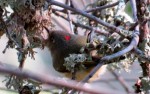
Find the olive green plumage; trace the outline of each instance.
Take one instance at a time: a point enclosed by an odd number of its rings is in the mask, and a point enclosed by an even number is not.
[[[81,48],[81,47],[85,46],[87,41],[87,37],[83,36],[75,35],[62,31],[52,31],[49,33],[48,46],[48,47],[51,52],[53,63],[53,65],[55,69],[56,70],[60,72],[65,72],[66,70],[65,66],[63,65],[64,63],[64,58],[69,56],[69,54],[75,53],[79,53],[79,52]]]

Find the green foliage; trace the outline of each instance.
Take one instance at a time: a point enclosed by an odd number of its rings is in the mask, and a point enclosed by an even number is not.
[[[125,10],[125,12],[129,15],[130,15],[131,18],[132,16],[132,9],[129,1],[126,5]]]

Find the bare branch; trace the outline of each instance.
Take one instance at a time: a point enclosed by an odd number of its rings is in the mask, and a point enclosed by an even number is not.
[[[83,11],[78,9],[72,8],[66,5],[53,0],[48,0],[46,1],[53,5],[56,5],[69,10],[73,11],[82,15],[91,19],[92,20],[93,20],[98,23],[104,26],[109,28],[110,29],[112,30],[109,32],[115,32],[119,34],[123,37],[127,37],[119,31],[121,31],[121,29],[115,26],[103,21],[100,19],[94,16]]]
[[[64,80],[60,78],[56,78],[49,75],[49,76],[45,74],[46,75],[42,74],[41,75],[33,73],[29,71],[22,71],[18,68],[14,66],[7,64],[1,63],[0,61],[0,71],[1,73],[5,73],[15,75],[22,78],[28,78],[33,79],[40,82],[50,85],[60,86],[74,89],[81,91],[82,91],[93,94],[109,94],[111,93],[109,91],[105,91],[93,89],[88,88],[85,86],[82,85],[84,84],[81,84],[77,86],[78,83],[75,81],[70,80],[64,81]],[[117,92],[113,92],[113,93],[110,94],[116,94]],[[120,93],[118,92],[118,94],[122,93],[120,91]]]
[[[140,49],[136,48],[135,47],[134,52],[140,59],[141,59],[145,60],[149,62],[150,60],[150,55],[147,54],[147,55],[142,51]]]
[[[88,13],[91,12],[99,10],[100,12],[100,10],[108,8],[113,7],[119,4],[119,1],[116,2],[112,4],[106,5],[99,7],[94,8],[84,11]]]
[[[108,61],[112,59],[116,58],[124,54],[125,54],[133,49],[137,47],[139,40],[139,24],[135,29],[134,35],[132,40],[129,46],[123,50],[120,51],[114,54],[106,56],[102,58],[97,66],[80,82],[86,82],[97,72],[95,71],[99,71],[98,70],[101,66],[105,64],[104,60],[105,61]],[[71,94],[73,94],[74,90],[73,90]]]
[[[95,73],[103,64],[106,64],[103,62],[111,60],[125,54],[135,48],[136,48],[139,42],[139,25],[138,25],[135,30],[133,38],[129,46],[122,50],[118,52],[111,55],[106,56],[102,58],[97,66],[91,71],[87,77],[84,77],[86,78],[82,81],[84,82],[88,81]]]
[[[130,0],[131,6],[132,8],[134,21],[137,22],[138,21],[137,14],[136,1],[134,0]]]
[[[84,0],[81,0],[81,1],[84,7],[85,6],[87,5],[85,3]]]
[[[136,48],[139,42],[139,26],[140,25],[136,26],[136,28],[134,32],[133,38],[129,46],[122,50],[118,52],[111,55],[106,56],[101,59],[101,60],[108,61],[123,55],[127,53],[133,49],[134,48]]]
[[[85,78],[81,81],[80,82],[77,86],[80,86],[82,82],[88,82],[88,81],[96,72],[96,70],[97,72],[99,68],[103,65],[104,65],[104,62],[100,61],[98,65],[93,69],[92,70]],[[73,90],[68,94],[74,94],[75,92],[75,90]]]
[[[70,12],[71,11],[67,10],[68,20],[69,18],[68,22],[69,20],[70,30],[72,34],[74,34],[73,25],[72,26],[72,21],[70,17]],[[71,1],[69,0],[67,0],[68,7],[69,6],[71,5]]]
[[[117,81],[119,81],[122,86],[123,86],[127,93],[131,93],[131,90],[129,88],[126,81],[123,79],[124,78],[120,76],[112,70],[110,69],[109,69],[112,74],[113,74]],[[133,91],[132,93],[133,94]]]
[[[94,31],[93,30],[98,33],[101,34],[106,35],[104,36],[108,36],[110,34],[107,32],[103,32],[99,30],[97,30],[93,27],[92,26],[84,25],[80,23],[76,23],[73,19],[72,22],[75,26],[81,27],[86,29],[90,30]],[[66,17],[62,15],[58,12],[52,9],[53,13],[58,16],[68,21],[71,20]]]

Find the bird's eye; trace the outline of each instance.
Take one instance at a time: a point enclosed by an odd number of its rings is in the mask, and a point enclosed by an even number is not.
[[[50,40],[53,44],[55,41],[54,37],[51,37]]]

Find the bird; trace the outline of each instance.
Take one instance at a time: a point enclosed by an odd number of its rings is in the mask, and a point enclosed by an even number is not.
[[[67,32],[59,30],[57,30],[49,31],[46,27],[46,31],[47,30],[49,34],[49,38],[47,40],[47,46],[51,53],[52,59],[52,63],[55,70],[59,72],[64,74],[67,78],[71,78],[72,75],[71,74],[66,68],[64,65],[65,62],[64,59],[65,58],[69,56],[69,54],[78,54],[80,53],[80,49],[85,46],[86,46],[87,42],[87,36],[83,36],[79,35],[71,34]],[[87,66],[87,69],[83,70],[77,71],[76,76],[76,80],[78,81],[82,80],[85,76],[87,76],[96,64],[97,63],[92,63]],[[97,72],[96,77],[99,75]],[[97,71],[103,70],[104,69],[101,69]],[[91,79],[93,79],[92,77]]]

